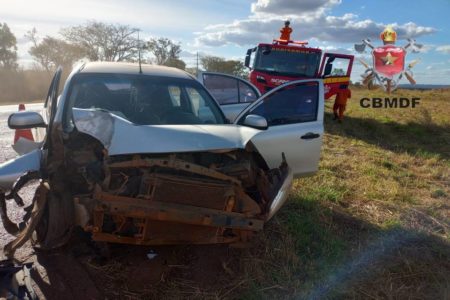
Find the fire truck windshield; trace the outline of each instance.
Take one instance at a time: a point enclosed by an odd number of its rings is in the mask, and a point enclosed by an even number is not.
[[[302,77],[314,77],[319,67],[321,52],[313,52],[306,49],[302,49],[282,48],[274,46],[272,47],[259,47],[256,54],[254,64],[254,70],[259,71],[266,72],[270,74],[278,75]]]

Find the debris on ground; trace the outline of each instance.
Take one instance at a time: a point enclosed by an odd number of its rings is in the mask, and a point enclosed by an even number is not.
[[[31,281],[31,277],[30,272],[33,267],[33,263],[16,264],[10,260],[4,260],[0,262],[0,296],[3,300],[3,297],[14,300],[16,299],[37,300],[38,298],[32,286]]]

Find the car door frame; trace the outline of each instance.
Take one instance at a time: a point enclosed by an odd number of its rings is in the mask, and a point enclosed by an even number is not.
[[[346,84],[347,86],[350,82],[350,78],[354,60],[354,55],[334,53],[324,53],[319,70],[318,75],[319,77],[324,79],[325,99],[329,99],[329,98],[337,93],[341,84]],[[326,65],[327,58],[332,56],[338,58],[345,59],[349,59],[349,63],[345,75],[341,75],[329,76],[325,77],[323,73]]]
[[[229,116],[235,115],[236,118],[238,114],[237,111],[241,111],[245,109],[250,104],[256,101],[261,97],[261,93],[257,87],[250,82],[244,79],[237,76],[218,72],[200,71],[197,76],[197,80],[204,86],[213,97],[231,123],[235,118]],[[222,104],[221,105],[204,83],[204,75],[209,75],[220,76],[237,80],[237,92],[238,98],[236,103]],[[243,83],[248,85],[253,91],[256,97],[256,100],[252,102],[240,102],[240,93],[239,82],[243,82]]]
[[[42,114],[47,125],[45,129],[46,130],[44,140],[44,148],[48,148],[51,138],[52,129],[56,114],[57,110],[59,93],[59,87],[62,74],[62,67],[58,67],[52,79],[44,105],[42,112]]]
[[[290,126],[294,125],[303,127],[308,132],[304,135],[293,134],[292,139],[297,140],[301,139],[310,134],[318,134],[311,132],[316,128],[319,132],[317,138],[319,138],[319,145],[315,158],[317,161],[316,167],[312,170],[308,170],[307,172],[297,172],[298,166],[294,166],[294,177],[300,177],[312,175],[317,171],[323,142],[324,126],[324,89],[323,80],[319,79],[302,79],[288,82],[275,88],[261,96],[258,100],[255,101],[240,113],[236,118],[234,122],[235,125],[239,125],[243,123],[243,119],[249,114],[247,113],[263,103],[265,99],[289,86],[313,82],[318,82],[318,99],[316,115],[316,121],[301,122],[290,124],[285,124],[274,126],[278,129],[271,131],[271,127],[269,124],[268,128],[252,138],[252,143],[256,139],[264,138],[264,134],[270,136],[274,131],[278,131],[280,135],[286,134],[283,130],[286,126]],[[276,167],[274,164],[270,165],[270,161],[274,159],[265,157],[261,150],[264,151],[264,149],[259,149],[261,155],[268,163],[269,167]],[[282,160],[283,152],[278,153],[280,163]],[[287,162],[289,166],[289,157]]]
[[[60,80],[62,75],[62,68],[58,67],[53,76],[47,95],[46,100],[44,104],[44,108],[46,121],[48,125],[52,124],[53,121],[56,114],[57,106],[57,99],[58,97]],[[50,106],[50,111],[49,108],[49,104]]]
[[[345,75],[329,76],[326,78],[341,77],[350,77],[353,65],[354,57],[354,55],[335,53],[329,53],[327,52],[323,55],[319,71],[319,76],[324,77],[323,70],[324,72],[325,67],[325,63],[327,59],[327,58],[332,56],[336,58],[349,59],[349,63]]]

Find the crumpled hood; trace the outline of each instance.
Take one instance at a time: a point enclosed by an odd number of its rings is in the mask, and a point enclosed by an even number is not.
[[[136,125],[114,114],[104,111],[88,109],[81,109],[73,108],[73,118],[77,130],[98,139],[108,150],[109,155],[131,154],[138,153],[159,153],[190,152],[220,150],[244,149],[250,139],[261,131],[253,128],[231,124],[217,125]]]

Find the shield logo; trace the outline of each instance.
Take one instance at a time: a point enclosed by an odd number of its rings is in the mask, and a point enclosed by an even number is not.
[[[391,79],[394,75],[401,73],[404,69],[405,58],[406,52],[403,48],[392,45],[386,45],[374,49],[372,52],[373,60],[373,65],[376,72],[381,74]]]

